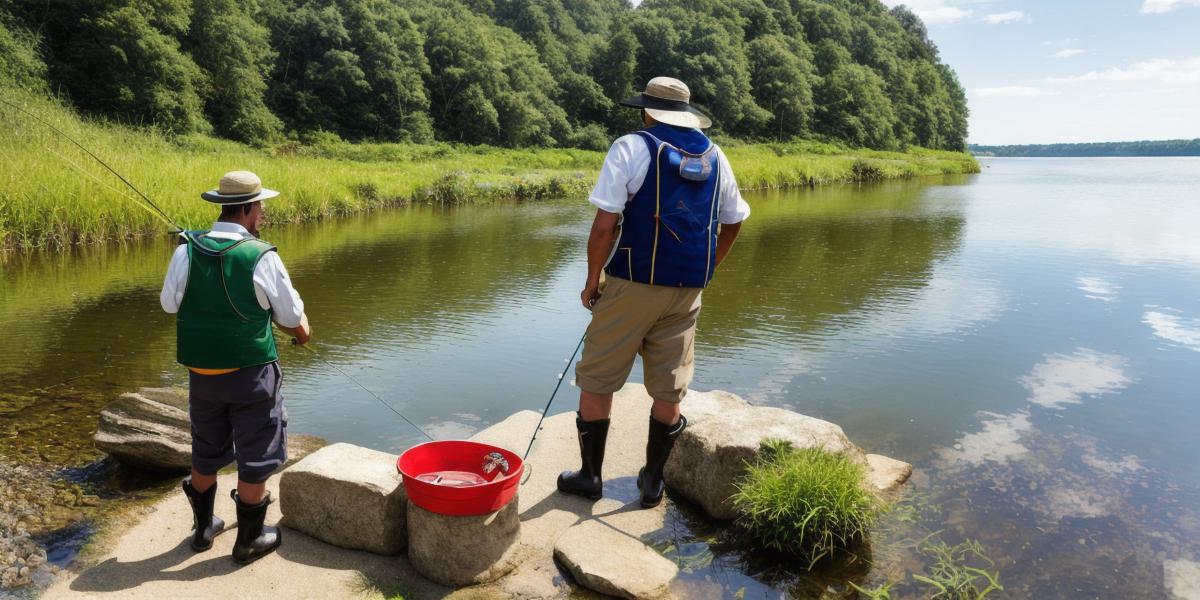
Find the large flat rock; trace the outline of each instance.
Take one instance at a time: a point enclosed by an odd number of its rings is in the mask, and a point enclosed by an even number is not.
[[[589,520],[569,528],[559,537],[554,546],[554,555],[566,568],[580,585],[603,594],[633,600],[662,598],[668,595],[668,587],[678,573],[677,565],[646,546],[642,541],[607,526],[596,520]]]
[[[288,468],[280,476],[280,507],[283,514],[283,524],[338,547],[363,550],[384,555],[396,554],[404,550],[407,538],[407,496],[396,468],[394,455],[344,443],[325,446]]]
[[[173,471],[184,471],[191,467],[191,438],[188,411],[188,394],[186,390],[174,388],[144,388],[136,392],[123,394],[101,411],[97,432],[94,437],[96,447],[124,464],[145,469]]]

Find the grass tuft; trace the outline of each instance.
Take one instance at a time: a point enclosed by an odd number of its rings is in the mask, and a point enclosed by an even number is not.
[[[866,539],[868,529],[878,513],[879,501],[864,485],[865,469],[842,455],[817,448],[796,449],[786,442],[775,440],[763,441],[758,456],[738,483],[732,501],[739,514],[738,522],[757,543],[765,547],[804,558],[810,568],[822,559],[852,548]]]

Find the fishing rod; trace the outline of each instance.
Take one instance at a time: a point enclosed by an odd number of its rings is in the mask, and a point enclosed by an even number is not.
[[[174,226],[179,231],[185,230],[176,222],[151,199],[128,180],[82,144],[49,122],[32,112],[0,96],[0,102],[33,119],[69,141],[101,165],[137,194],[151,208],[170,225]],[[68,161],[71,165],[76,166]]]
[[[523,462],[527,458],[532,448],[538,434],[564,378],[567,372],[583,344],[586,337],[586,331],[581,337],[575,349],[563,370],[558,377],[558,380],[534,430],[526,450],[522,458]]]

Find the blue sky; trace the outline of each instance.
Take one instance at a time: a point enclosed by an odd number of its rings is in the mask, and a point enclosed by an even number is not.
[[[1200,0],[1068,0],[1064,1],[984,0],[884,0],[887,5],[906,4],[924,19],[946,62],[954,68],[967,91],[971,110],[969,140],[975,143],[992,144],[1109,141],[1200,137]]]

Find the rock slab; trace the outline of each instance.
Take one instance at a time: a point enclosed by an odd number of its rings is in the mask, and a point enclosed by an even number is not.
[[[755,458],[761,441],[772,438],[790,441],[795,448],[815,447],[842,454],[858,464],[867,465],[866,453],[846,437],[841,427],[832,423],[779,408],[752,406],[731,395],[719,399],[720,412],[697,415],[678,439],[665,469],[665,479],[669,486],[699,505],[712,517],[727,520],[735,518],[736,513],[728,499],[735,491],[735,482],[744,472],[747,464]]]
[[[137,392],[123,394],[102,411],[94,441],[97,448],[125,464],[138,468],[169,471],[189,470],[191,463],[191,439],[188,412],[188,396],[186,390],[167,388],[143,388]]]
[[[669,585],[678,573],[678,566],[651,549],[638,539],[595,519],[590,519],[569,528],[555,541],[554,556],[572,575],[578,584],[599,593],[626,599],[654,599],[667,597]]]
[[[404,550],[407,540],[407,497],[393,455],[345,443],[338,443],[320,449],[282,472],[280,479],[280,508],[283,515],[283,524],[327,543],[343,548],[364,550],[383,555],[397,554]]]
[[[408,558],[415,570],[426,578],[443,585],[457,587],[491,582],[509,573],[518,563],[517,543],[521,528],[518,510],[518,502],[515,498],[500,510],[486,515],[472,516],[450,516],[437,514],[418,507],[410,501],[408,505]]]
[[[869,467],[868,480],[874,491],[887,493],[897,490],[911,477],[913,470],[912,465],[892,458],[876,454],[868,454],[866,458]]]

